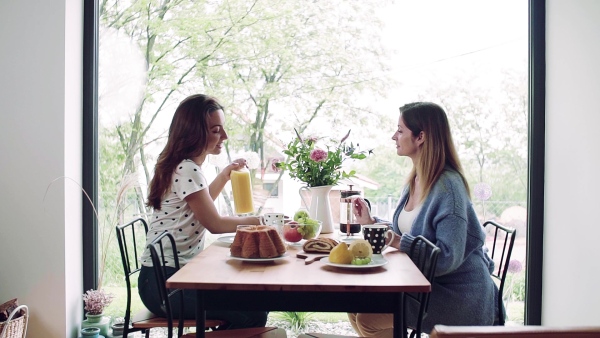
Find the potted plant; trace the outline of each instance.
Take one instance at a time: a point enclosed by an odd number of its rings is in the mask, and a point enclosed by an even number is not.
[[[86,317],[87,319],[82,322],[82,328],[86,328],[95,327],[100,329],[100,335],[107,336],[110,319],[109,317],[103,315],[104,310],[113,300],[114,296],[100,289],[98,290],[89,290],[83,294],[84,308],[86,311]]]
[[[343,162],[347,160],[364,160],[373,150],[359,151],[359,145],[351,143],[349,145],[345,142],[350,135],[350,131],[339,141],[331,139],[325,139],[324,146],[317,145],[318,138],[304,138],[295,130],[297,137],[287,145],[283,152],[289,158],[284,162],[276,162],[275,167],[279,169],[286,170],[291,178],[304,182],[306,186],[299,189],[310,193],[311,198],[310,207],[301,194],[301,199],[308,210],[310,217],[322,222],[321,233],[333,233],[333,224],[329,196],[331,189],[342,179],[353,178],[356,173],[354,169],[347,172],[343,170]]]

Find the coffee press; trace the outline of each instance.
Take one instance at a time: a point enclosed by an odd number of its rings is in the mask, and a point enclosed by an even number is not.
[[[344,190],[340,191],[341,198],[340,201],[340,231],[348,236],[352,236],[361,232],[361,226],[356,220],[353,211],[353,206],[352,201],[353,197],[358,197],[361,195],[361,191],[356,190],[352,190],[353,185],[349,185],[350,190]],[[370,204],[368,200],[365,200],[370,208]]]

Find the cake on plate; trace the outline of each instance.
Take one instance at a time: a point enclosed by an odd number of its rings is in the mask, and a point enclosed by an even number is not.
[[[262,225],[252,225],[238,228],[232,244],[231,243],[230,252],[232,257],[251,258],[257,259],[260,258],[274,258],[283,255],[286,251],[285,246],[275,227]]]

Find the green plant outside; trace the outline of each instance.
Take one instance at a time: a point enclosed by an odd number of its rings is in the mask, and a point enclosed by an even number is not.
[[[506,277],[505,284],[505,292],[504,299],[508,301],[525,301],[525,274],[523,270],[522,272],[514,274],[509,272]]]
[[[309,322],[313,319],[314,313],[312,312],[275,312],[272,314],[275,318],[283,320],[289,323],[294,331],[299,331],[305,328]]]
[[[120,287],[114,286],[110,287],[106,286],[103,289],[106,291],[111,293],[115,296],[111,304],[105,309],[104,314],[111,317],[111,321],[117,318],[121,318],[125,317],[125,312],[127,301],[127,295],[125,287]],[[132,306],[131,304],[132,311],[132,315],[144,308],[143,304],[139,298],[136,284],[132,289]]]

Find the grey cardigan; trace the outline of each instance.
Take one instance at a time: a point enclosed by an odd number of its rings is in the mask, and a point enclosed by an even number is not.
[[[493,270],[494,263],[489,258],[484,247],[485,235],[475,212],[460,175],[452,169],[446,168],[434,186],[433,186],[413,224],[409,233],[402,234],[400,251],[408,252],[411,244],[416,236],[422,235],[440,248],[428,311],[423,323],[423,332],[429,332],[435,324],[454,325],[493,325],[497,315],[497,305],[498,290],[490,275]],[[408,198],[408,189],[404,190],[393,218],[392,227],[396,233],[400,233],[397,222],[398,217]],[[408,325],[416,325],[417,304],[409,304],[406,315]]]

